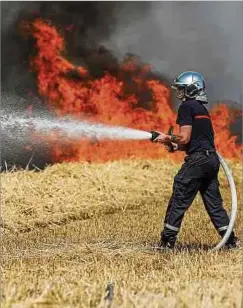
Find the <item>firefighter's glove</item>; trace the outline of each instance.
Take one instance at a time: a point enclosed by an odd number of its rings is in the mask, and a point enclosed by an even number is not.
[[[168,143],[170,144],[166,144],[164,145],[167,151],[170,152],[174,152],[178,150],[178,144],[174,143]]]

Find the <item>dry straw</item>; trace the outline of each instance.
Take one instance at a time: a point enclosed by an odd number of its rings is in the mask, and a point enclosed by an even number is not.
[[[216,244],[219,239],[198,196],[187,213],[179,237],[178,250],[174,253],[157,253],[147,248],[157,242],[165,209],[171,193],[173,178],[179,167],[168,161],[141,160],[119,161],[102,164],[74,163],[53,165],[40,172],[23,170],[1,174],[2,202],[3,282],[2,307],[154,307],[180,308],[185,307],[240,307],[242,291],[241,281],[242,271],[242,254],[241,250],[212,252],[208,249]],[[242,178],[241,174],[242,170],[241,164],[230,163],[238,191],[239,205],[242,201],[241,190]],[[226,208],[230,210],[230,192],[226,179],[221,171],[220,176],[221,188]],[[110,282],[115,285],[112,300],[107,301],[105,289]],[[241,235],[241,210],[239,210],[236,222],[236,234]]]

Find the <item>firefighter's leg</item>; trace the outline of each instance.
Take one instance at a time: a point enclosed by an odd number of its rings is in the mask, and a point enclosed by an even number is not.
[[[226,211],[223,207],[223,202],[220,191],[219,186],[219,184],[217,176],[216,176],[211,179],[208,179],[203,182],[201,187],[200,188],[200,192],[206,209],[214,226],[218,232],[221,237],[223,237],[227,230],[229,223],[229,219],[228,215]],[[226,246],[230,246],[235,244],[236,240],[236,238],[234,234],[234,232],[232,232],[226,244]]]
[[[176,241],[177,235],[180,229],[183,218],[186,211],[192,203],[198,191],[201,184],[201,180],[200,179],[189,176],[187,171],[189,167],[185,166],[185,167],[181,169],[174,179],[173,189],[173,193],[170,199],[168,207],[166,213],[164,221],[164,228],[161,234],[160,246],[167,246],[165,247],[173,248]]]

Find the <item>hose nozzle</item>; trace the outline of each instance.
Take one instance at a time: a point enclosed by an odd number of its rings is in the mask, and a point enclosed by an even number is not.
[[[152,142],[160,135],[158,132],[154,131],[150,131],[151,135],[152,135],[150,139]]]

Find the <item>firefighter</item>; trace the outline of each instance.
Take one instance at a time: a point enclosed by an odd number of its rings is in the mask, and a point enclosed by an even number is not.
[[[159,244],[159,248],[166,248],[173,249],[186,211],[192,203],[198,191],[200,192],[203,202],[213,224],[221,237],[226,233],[229,223],[229,218],[223,206],[223,202],[219,188],[218,174],[220,165],[219,159],[215,149],[214,138],[214,133],[211,120],[209,113],[204,104],[207,104],[207,98],[205,86],[205,80],[201,74],[193,71],[187,71],[179,75],[174,81],[171,86],[176,93],[176,97],[181,101],[178,111],[177,123],[180,128],[180,132],[176,135],[169,135],[159,132],[159,136],[153,141],[164,144],[168,151],[172,147],[173,151],[181,150],[187,152],[184,163],[174,179],[173,192],[168,205],[164,221],[164,226]],[[235,234],[232,232],[225,246],[229,248],[235,248],[238,244]]]

